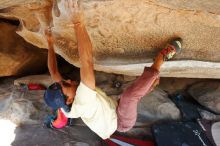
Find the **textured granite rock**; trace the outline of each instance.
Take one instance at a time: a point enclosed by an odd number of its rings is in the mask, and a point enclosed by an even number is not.
[[[168,94],[167,94],[162,90],[158,88],[157,88],[150,93],[150,94],[143,97],[142,98],[138,105],[138,111],[139,117],[138,115],[137,125],[142,123],[151,121],[155,120],[174,119],[178,119],[182,116],[180,116],[180,112],[179,110],[173,102],[168,98]]]
[[[19,78],[14,81],[14,85],[19,86],[17,85],[23,84],[27,84],[32,83],[44,85],[45,87],[49,87],[53,82],[51,76],[47,74],[44,74],[40,75],[32,75]]]
[[[15,125],[28,124],[37,124],[41,123],[48,112],[48,109],[47,109],[43,99],[44,91],[30,91],[22,92],[19,90],[14,88],[11,92],[8,91],[4,91],[7,93],[9,92],[10,94],[9,96],[5,96],[1,95],[2,100],[1,101],[2,103],[0,113],[0,118],[3,119],[7,119],[15,123],[17,124]]]
[[[202,105],[219,114],[220,114],[220,82],[218,81],[211,81],[207,82],[203,82],[197,83],[193,85],[188,89],[188,93],[196,100]]]
[[[23,38],[18,35],[15,31],[16,31],[17,27],[8,23],[5,23],[0,21],[0,77],[4,76],[21,75],[23,74],[38,73],[46,69],[47,53],[45,50],[41,50],[34,46],[25,42]]]
[[[179,67],[180,62],[174,62],[171,67],[171,71],[167,72],[166,67],[170,65],[165,65],[161,72],[161,76],[184,77],[210,78],[214,75],[215,78],[220,78],[219,72],[220,50],[219,52],[220,30],[220,4],[219,0],[210,1],[206,0],[185,1],[179,0],[139,0],[135,1],[131,0],[82,0],[81,3],[85,16],[86,26],[93,44],[95,57],[95,66],[96,70],[135,75],[130,72],[138,72],[135,74],[140,74],[143,68],[131,68],[130,71],[114,69],[126,65],[133,64],[137,67],[144,63],[151,62],[158,51],[165,46],[168,41],[175,37],[181,37],[183,40],[183,50],[181,54],[177,56],[176,60],[183,60],[183,66]],[[21,22],[17,33],[27,41],[41,48],[47,48],[46,42],[43,36],[43,31],[53,17],[53,29],[55,40],[55,44],[56,52],[73,65],[80,66],[78,59],[77,43],[75,38],[74,31],[71,25],[68,15],[65,11],[62,0],[57,1],[53,6],[51,0],[17,0],[13,1],[5,0],[0,1],[0,16],[10,19],[17,19]],[[201,62],[185,62],[185,60],[196,60]],[[210,70],[209,75],[205,70]],[[105,68],[112,65],[112,68]],[[53,13],[48,13],[53,9]],[[192,66],[187,66],[188,63]],[[216,64],[212,64],[214,61]],[[127,68],[130,66],[124,66]]]

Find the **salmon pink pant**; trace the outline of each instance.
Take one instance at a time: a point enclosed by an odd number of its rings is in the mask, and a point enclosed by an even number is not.
[[[118,126],[117,131],[121,132],[125,132],[131,129],[135,124],[137,117],[137,106],[140,99],[148,93],[153,90],[152,86],[155,80],[159,78],[159,71],[153,68],[149,67],[145,67],[144,71],[141,76],[136,79],[133,84],[132,84],[120,95],[120,99],[119,104],[117,108]]]

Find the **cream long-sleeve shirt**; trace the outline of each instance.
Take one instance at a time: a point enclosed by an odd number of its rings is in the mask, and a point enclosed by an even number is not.
[[[81,82],[77,89],[75,98],[71,108],[71,112],[67,113],[63,110],[62,110],[67,118],[76,118],[81,117],[81,118],[88,127],[103,139],[107,139],[108,138],[116,131],[117,127],[117,115],[116,113],[117,101],[114,100],[106,95],[101,89],[97,88],[96,87],[96,91],[93,90],[88,87]]]

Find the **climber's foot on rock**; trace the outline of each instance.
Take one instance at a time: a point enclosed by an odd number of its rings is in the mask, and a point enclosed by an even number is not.
[[[166,61],[172,59],[175,55],[176,54],[180,53],[181,52],[182,44],[181,45],[182,39],[180,38],[176,38],[178,39],[175,39],[168,43],[164,49],[162,49],[160,53],[163,55],[163,60]]]

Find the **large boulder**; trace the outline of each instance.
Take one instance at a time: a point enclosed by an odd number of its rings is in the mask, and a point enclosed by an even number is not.
[[[207,82],[203,82],[197,83],[193,85],[188,89],[188,93],[196,100],[202,105],[215,112],[216,113],[220,114],[220,82],[218,81],[205,81]]]
[[[17,28],[17,26],[6,23],[0,21],[0,77],[5,76],[19,75],[31,73],[38,73],[46,69],[47,59],[47,51],[38,49],[38,48],[28,43],[21,37],[15,32]]]
[[[139,103],[138,106],[138,114],[139,114],[137,122],[140,124],[146,122],[152,121],[153,120],[157,120],[178,119],[181,117],[179,109],[176,106],[168,97],[168,94],[161,89],[157,88],[149,94],[143,97],[142,98]]]
[[[19,89],[17,87],[13,86],[13,83],[5,83],[0,85],[0,91],[1,95],[0,96],[1,101],[0,108],[0,119],[6,119],[11,121],[17,125],[26,124],[37,124],[42,123],[46,115],[47,112],[48,114],[48,109],[45,104],[43,99],[44,91],[27,91],[23,92]]]
[[[18,86],[24,84],[29,85],[27,84],[31,84],[29,83],[44,85],[42,86],[48,87],[54,82],[51,77],[51,76],[47,74],[44,74],[40,75],[32,75],[19,78],[14,81],[14,85]]]
[[[88,31],[93,44],[95,57],[95,69],[108,72],[120,73],[130,75],[140,75],[145,65],[149,66],[157,52],[170,40],[175,37],[181,37],[183,40],[183,49],[181,54],[175,58],[182,61],[173,61],[164,65],[161,71],[161,76],[182,77],[213,78],[220,78],[220,55],[219,51],[220,45],[220,1],[197,0],[191,1],[173,0],[169,1],[165,0],[139,0],[135,1],[131,0],[82,0],[81,3],[85,16],[86,27]],[[56,52],[66,59],[67,61],[76,66],[80,66],[78,58],[77,44],[73,28],[64,7],[63,0],[58,1],[54,0],[18,0],[13,1],[7,0],[0,1],[0,16],[7,18],[19,19],[20,23],[20,27],[16,32],[27,41],[41,48],[47,48],[46,42],[43,36],[43,32],[46,26],[50,24],[53,26]],[[49,22],[53,17],[53,23]],[[49,13],[52,9],[53,13]],[[52,1],[55,1],[53,6]]]

